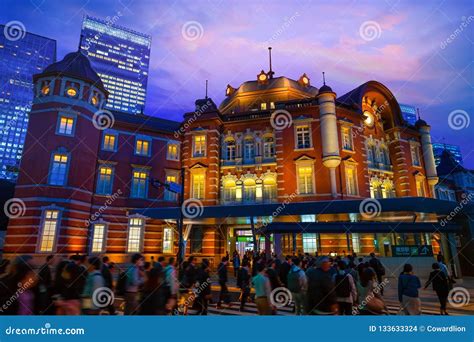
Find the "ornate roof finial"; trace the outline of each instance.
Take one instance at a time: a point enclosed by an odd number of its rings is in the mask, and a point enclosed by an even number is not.
[[[420,111],[418,107],[416,110],[417,112],[417,117],[419,121],[420,119]]]
[[[205,99],[208,99],[208,80],[206,80],[205,93]]]
[[[323,85],[326,85],[325,80],[325,73],[323,70],[322,74],[323,78]]]
[[[274,73],[272,69],[272,57],[271,53],[272,47],[268,47],[269,53],[269,70],[268,74],[270,79],[272,79],[274,74]]]

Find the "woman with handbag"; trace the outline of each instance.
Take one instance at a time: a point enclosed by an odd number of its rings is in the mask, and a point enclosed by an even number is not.
[[[418,277],[413,274],[413,268],[411,264],[405,264],[404,267],[403,272],[400,274],[398,282],[398,294],[399,300],[401,304],[401,309],[404,314],[409,315],[421,315],[421,301],[419,297],[419,288],[421,288],[421,283]]]
[[[367,267],[362,270],[361,274],[360,281],[357,285],[358,289],[359,297],[358,301],[359,303],[358,307],[360,315],[386,315],[388,311],[386,307],[385,303],[380,293],[380,287],[376,280],[377,278],[376,272],[370,267]]]

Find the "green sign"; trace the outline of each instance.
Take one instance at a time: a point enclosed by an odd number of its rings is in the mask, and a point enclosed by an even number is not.
[[[253,242],[253,240],[252,236],[238,236],[237,238],[237,242]]]
[[[397,257],[421,256],[433,256],[433,253],[432,246],[428,245],[415,246],[403,245],[393,245],[392,248],[392,256]]]

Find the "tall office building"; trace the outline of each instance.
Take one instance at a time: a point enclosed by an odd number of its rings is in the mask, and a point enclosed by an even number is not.
[[[151,44],[151,36],[115,25],[113,20],[101,20],[85,15],[83,22],[81,36],[81,49],[89,58],[93,67],[102,79],[105,87],[110,93],[106,107],[110,109],[136,114],[143,111],[145,105]]]
[[[11,22],[6,25],[0,25],[0,147],[0,178],[15,181],[17,176],[28,124],[28,116],[31,109],[33,96],[33,75],[41,73],[45,67],[56,61],[56,41],[51,39],[34,34],[25,31],[21,23],[17,22]]]
[[[416,112],[416,108],[413,106],[405,104],[399,104],[404,120],[409,124],[414,126],[417,119]]]
[[[456,145],[441,143],[433,143],[432,145],[435,158],[435,162],[437,167],[439,165],[442,153],[445,150],[449,151],[453,156],[457,163],[461,165],[463,164],[463,160],[461,152],[460,147]]]

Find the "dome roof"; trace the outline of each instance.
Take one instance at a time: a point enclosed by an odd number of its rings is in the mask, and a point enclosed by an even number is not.
[[[76,77],[85,80],[91,81],[97,87],[105,90],[104,86],[101,79],[92,67],[90,62],[88,58],[80,51],[68,53],[61,61],[52,64],[45,68],[42,74],[58,73],[73,77]]]
[[[319,89],[319,93],[333,92],[332,88],[328,86],[325,84],[320,88]]]
[[[415,125],[417,128],[425,126],[428,126],[427,122],[421,119],[418,119],[415,123]]]

